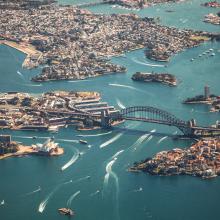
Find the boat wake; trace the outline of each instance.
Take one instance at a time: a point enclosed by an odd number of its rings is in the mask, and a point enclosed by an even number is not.
[[[90,196],[94,196],[100,193],[100,190],[98,190],[95,192],[90,194]]]
[[[5,201],[3,199],[0,204],[0,206],[1,206],[5,205]]]
[[[125,88],[139,92],[144,93],[150,96],[154,96],[154,94],[148,92],[140,89],[138,89],[132,86],[121,84],[116,84],[110,83],[107,85],[112,86]]]
[[[20,77],[24,79],[24,78],[23,74],[19,71],[17,71],[17,73]]]
[[[77,148],[73,148],[74,150],[74,154],[70,160],[64,165],[63,165],[61,169],[62,171],[66,169],[74,163],[76,162],[79,157],[80,153],[78,149]]]
[[[49,201],[55,193],[56,192],[61,188],[61,186],[74,182],[71,180],[63,183],[62,183],[55,187],[55,189],[41,202],[38,208],[38,212],[43,213],[43,212],[45,209]]]
[[[92,177],[88,176],[84,176],[86,177],[82,177],[74,181],[73,182],[73,183],[77,183],[87,179],[90,179]]]
[[[28,196],[36,193],[41,191],[41,187],[39,186],[37,189],[31,192],[25,194],[25,196]]]
[[[118,105],[121,109],[125,109],[126,108],[121,102],[119,99],[116,99],[116,101]]]
[[[139,91],[143,92],[143,91],[136,88],[132,86],[120,84],[117,84],[109,83],[110,86],[118,87],[127,88],[132,90]]]
[[[70,207],[72,202],[75,197],[76,199],[76,196],[80,194],[80,191],[75,192],[73,195],[71,195],[67,202],[67,207]]]
[[[143,191],[143,188],[141,187],[138,189],[132,191],[135,192],[139,192]]]
[[[44,199],[40,204],[38,208],[38,210],[40,213],[44,213],[43,212],[45,209],[49,201],[49,200],[60,187],[60,185],[58,186]]]
[[[165,136],[160,139],[159,140],[157,143],[158,144],[162,142],[169,137],[167,136]]]
[[[43,85],[41,84],[26,84],[26,86],[33,87],[41,87]]]
[[[132,152],[133,151],[137,150],[138,146],[143,143],[145,139],[146,139],[151,135],[149,134],[145,134],[143,135],[139,138],[137,140],[134,144],[129,147],[131,150],[132,148]]]
[[[97,134],[89,135],[75,135],[78,137],[95,137],[107,135],[112,133],[112,131],[109,131],[109,132]]]
[[[111,159],[113,159],[120,155],[120,154],[124,152],[124,150],[121,150],[119,151],[112,156]]]
[[[123,134],[124,133],[120,133],[116,135],[112,138],[100,145],[100,148],[103,148],[109,145],[119,139]]]
[[[55,139],[58,141],[65,142],[78,143],[78,140],[64,139]]]
[[[136,63],[147,66],[156,67],[165,67],[165,65],[157,64],[150,63],[144,62],[134,59],[131,60],[134,61]]]
[[[114,181],[115,179],[116,191],[116,201],[117,217],[118,215],[117,219],[119,219],[118,207],[118,203],[119,187],[119,180],[117,175],[113,170],[112,172],[112,167],[115,162],[116,162],[117,158],[116,156],[114,159],[109,162],[106,166],[106,173],[104,178],[104,182],[103,191],[104,192],[108,185],[109,177],[113,177]]]

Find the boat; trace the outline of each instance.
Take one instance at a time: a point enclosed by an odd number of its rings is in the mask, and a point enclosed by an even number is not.
[[[69,208],[59,208],[58,210],[60,214],[66,215],[69,216],[73,216],[75,213]]]
[[[0,205],[4,205],[5,203],[5,201],[3,199],[0,204]]]
[[[80,138],[79,143],[85,144],[89,143],[86,141],[81,139]]]
[[[212,53],[211,56],[215,56],[215,53]]]
[[[34,139],[37,139],[37,137],[35,136],[31,137]]]

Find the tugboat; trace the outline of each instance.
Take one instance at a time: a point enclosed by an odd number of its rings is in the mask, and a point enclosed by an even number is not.
[[[69,208],[62,208],[58,209],[59,213],[64,215],[71,216],[75,215],[75,213]]]
[[[80,139],[79,142],[79,143],[83,144],[87,144],[88,142],[84,140]]]

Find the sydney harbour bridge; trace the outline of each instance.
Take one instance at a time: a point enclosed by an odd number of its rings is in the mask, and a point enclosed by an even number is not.
[[[97,125],[103,128],[110,128],[118,122],[123,121],[140,121],[146,123],[152,123],[164,125],[169,126],[173,126],[177,128],[182,132],[182,136],[185,137],[199,138],[200,137],[209,137],[220,136],[220,128],[216,127],[199,126],[194,119],[188,121],[182,120],[178,118],[174,115],[164,110],[159,109],[154,107],[146,106],[133,106],[111,113],[107,110],[103,110],[98,115],[77,109],[72,112],[68,111],[68,112],[47,111],[47,113],[58,116],[59,115],[66,116],[68,121],[75,120],[82,121],[86,124],[92,127],[92,126]]]
[[[183,136],[190,137],[199,137],[216,136],[220,136],[220,128],[209,127],[201,126],[196,125],[196,121],[193,119],[186,121],[180,119],[168,112],[154,107],[146,106],[133,106],[135,107],[130,107],[123,109],[120,111],[109,115],[107,111],[103,112],[102,111],[101,122],[101,126],[107,128],[111,127],[111,126],[114,121],[121,120],[125,120],[140,121],[148,123],[153,123],[165,125],[169,126],[173,126],[179,129],[183,134]]]

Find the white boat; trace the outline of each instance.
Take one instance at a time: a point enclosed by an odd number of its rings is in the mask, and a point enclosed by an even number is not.
[[[5,201],[3,199],[0,204],[3,205],[5,204]]]

